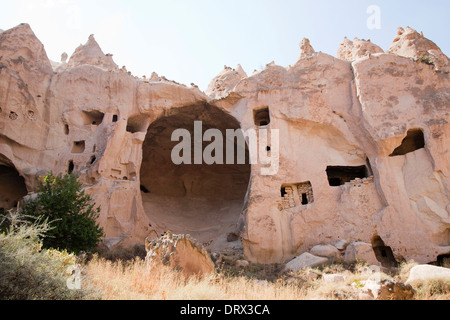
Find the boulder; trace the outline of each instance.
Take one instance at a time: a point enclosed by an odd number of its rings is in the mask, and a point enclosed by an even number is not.
[[[324,274],[323,273],[322,278],[325,282],[343,282],[345,279],[343,275],[341,274]]]
[[[358,298],[358,300],[374,300],[374,298],[372,294],[363,292],[359,292],[357,296]]]
[[[249,264],[250,263],[246,260],[237,260],[235,264],[236,267],[238,268],[243,267],[247,267]]]
[[[450,281],[450,269],[448,268],[441,267],[430,265],[418,265],[413,267],[410,271],[409,276],[406,282],[408,284],[418,281],[438,279],[445,279]]]
[[[175,269],[180,270],[188,276],[193,275],[206,275],[214,272],[215,268],[214,264],[205,248],[189,235],[181,234],[179,235],[175,234],[167,233],[160,238],[153,240],[147,240],[145,245],[147,253],[146,260],[147,263],[161,263],[165,265],[168,265]]]
[[[413,299],[414,295],[414,291],[411,285],[396,281],[392,279],[385,279],[381,280],[373,280],[361,281],[364,285],[361,289],[363,294],[369,295],[373,296],[375,300],[409,300]]]
[[[340,253],[338,249],[335,246],[331,245],[315,245],[310,251],[311,254],[322,257],[335,257],[339,255]]]
[[[345,250],[346,246],[350,243],[348,242],[350,241],[342,239],[344,240],[340,240],[333,245],[339,250]]]
[[[350,261],[358,259],[363,260],[373,265],[379,265],[379,263],[376,257],[371,245],[367,243],[358,241],[359,242],[354,242],[348,245],[345,251],[344,260],[346,261]]]
[[[327,262],[328,260],[327,258],[321,257],[316,256],[306,252],[299,256],[289,261],[286,265],[284,270],[287,271],[297,271],[301,269],[309,267],[313,267]]]

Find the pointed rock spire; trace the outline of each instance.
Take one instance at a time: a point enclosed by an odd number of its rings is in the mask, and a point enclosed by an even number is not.
[[[248,77],[246,73],[240,64],[238,64],[236,68],[236,72],[243,77],[246,77],[244,78]]]
[[[68,56],[66,52],[63,52],[61,55],[61,63],[66,63]]]
[[[305,38],[304,37],[299,46],[300,46],[300,51],[301,51],[299,59],[303,59],[312,56],[315,52],[315,51],[311,45],[309,39]]]
[[[96,41],[94,35],[90,35],[87,43],[78,47],[70,58],[68,63],[68,67],[71,68],[82,65],[92,65],[97,66],[109,71],[118,70],[118,66],[114,62],[110,54],[105,55]]]
[[[450,70],[450,62],[448,58],[434,42],[424,37],[423,33],[419,33],[415,30],[407,26],[405,29],[401,28],[398,29],[396,36],[393,42],[387,52],[388,53],[396,54],[401,56],[413,58],[428,64],[434,65],[437,70]]]
[[[220,99],[225,97],[229,95],[235,87],[243,78],[247,78],[247,75],[240,64],[238,64],[236,70],[224,65],[224,68],[210,83],[205,93],[213,99]]]
[[[7,30],[0,33],[0,56],[2,56],[3,61],[11,61],[19,59],[25,59],[32,68],[31,69],[39,70],[48,73],[53,73],[50,61],[45,50],[44,46],[36,36],[32,30],[29,24],[23,23],[15,27]],[[13,64],[10,67],[14,69]]]

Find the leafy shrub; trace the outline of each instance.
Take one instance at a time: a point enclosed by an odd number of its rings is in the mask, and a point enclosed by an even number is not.
[[[0,223],[0,225],[8,224],[8,229],[0,234],[0,299],[4,300],[8,299],[15,300],[49,300],[74,299],[81,298],[82,294],[81,291],[69,290],[66,284],[67,279],[69,276],[66,271],[68,267],[75,264],[76,258],[73,254],[69,254],[65,251],[60,253],[53,250],[42,250],[42,243],[40,239],[50,228],[48,221],[39,218],[35,222],[31,222],[17,213],[10,211],[9,215],[5,216]]]
[[[433,65],[434,67],[434,60],[432,56],[426,55],[422,55],[424,56],[419,56],[418,59],[419,61],[429,65]]]
[[[103,236],[103,230],[96,222],[101,207],[94,208],[95,204],[92,203],[91,197],[82,190],[82,185],[78,180],[76,175],[72,174],[54,176],[51,172],[39,182],[37,198],[25,201],[22,211],[23,215],[37,217],[41,217],[48,220],[52,229],[46,231],[43,241],[43,247],[64,250],[77,253],[81,251],[88,251],[96,247]]]

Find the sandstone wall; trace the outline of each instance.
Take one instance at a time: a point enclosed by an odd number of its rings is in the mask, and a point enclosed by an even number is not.
[[[170,229],[176,232],[190,232],[213,249],[222,249],[228,232],[240,234],[246,257],[252,261],[266,263],[285,261],[320,244],[333,244],[340,240],[371,242],[380,238],[391,248],[396,258],[415,259],[421,263],[435,261],[438,255],[450,254],[450,229],[448,185],[450,79],[447,58],[435,44],[410,28],[399,30],[393,44],[387,53],[369,41],[344,39],[336,58],[323,53],[316,53],[307,39],[302,40],[300,59],[287,68],[272,63],[249,76],[239,66],[235,69],[227,67],[213,80],[204,94],[195,86],[187,87],[154,74],[150,79],[138,78],[115,64],[111,55],[104,55],[92,35],[85,45],[80,45],[68,62],[54,63],[49,61],[43,46],[26,23],[0,33],[0,168],[9,168],[8,174],[15,170],[23,177],[27,193],[35,191],[39,175],[72,171],[79,174],[87,190],[101,208],[100,224],[105,228],[107,246],[143,244],[145,237],[153,238]],[[261,163],[239,168],[233,167],[216,173],[202,166],[185,173],[169,166],[150,167],[142,161],[150,152],[156,163],[164,163],[166,155],[152,150],[152,144],[162,144],[164,130],[189,123],[199,119],[211,127],[235,123],[244,130],[265,128],[279,130],[279,169],[276,175],[261,175]],[[166,198],[153,199],[141,182],[154,187],[157,179],[163,182],[157,186]],[[217,201],[228,197],[235,202]]]

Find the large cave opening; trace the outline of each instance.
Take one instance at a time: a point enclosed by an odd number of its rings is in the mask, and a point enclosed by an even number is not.
[[[227,245],[227,235],[236,231],[240,215],[243,209],[245,197],[249,183],[251,167],[248,158],[248,150],[245,144],[238,143],[238,139],[229,139],[234,150],[235,160],[238,153],[244,151],[246,156],[245,164],[233,163],[227,164],[226,157],[226,129],[238,130],[241,126],[236,119],[216,107],[205,104],[198,104],[169,110],[164,117],[158,119],[149,126],[143,146],[143,158],[140,170],[140,181],[144,210],[152,222],[156,224],[159,230],[189,234],[202,243],[208,243],[213,249],[219,249]],[[224,164],[207,164],[204,160],[199,164],[195,164],[194,158],[195,140],[195,132],[199,132],[198,121],[201,121],[201,137],[208,129],[219,129],[223,137],[223,151]],[[185,129],[190,133],[191,159],[191,164],[175,164],[172,160],[172,151],[175,146],[179,145],[181,140],[172,141],[172,133],[177,129]],[[213,137],[207,141],[200,141],[203,150],[217,140]]]
[[[8,210],[17,206],[18,202],[27,194],[27,190],[24,179],[19,173],[11,162],[5,157],[0,154],[0,212]]]

